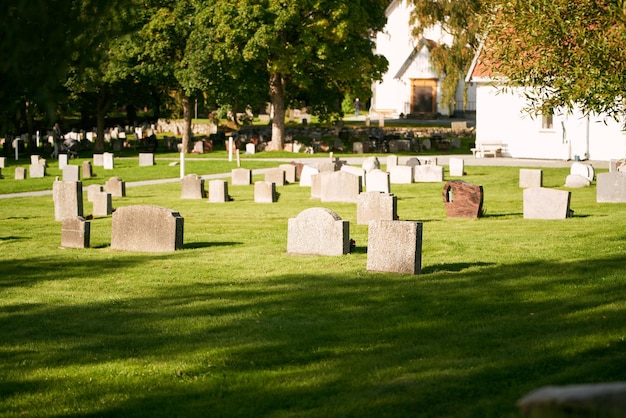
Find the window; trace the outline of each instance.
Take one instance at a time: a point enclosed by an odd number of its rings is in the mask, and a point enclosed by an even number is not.
[[[547,130],[552,130],[553,128],[553,115],[554,114],[550,113],[548,114],[542,115],[542,129]]]

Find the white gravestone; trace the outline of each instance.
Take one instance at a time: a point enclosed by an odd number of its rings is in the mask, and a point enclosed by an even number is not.
[[[390,174],[378,169],[374,169],[376,170],[372,170],[366,174],[366,188],[367,192],[373,192],[390,193]]]
[[[519,188],[539,187],[543,187],[543,171],[539,169],[520,169],[519,176]]]
[[[231,170],[231,181],[234,186],[247,186],[252,184],[252,174],[251,170],[243,168],[239,168]]]
[[[277,201],[276,188],[275,183],[271,182],[261,181],[257,181],[254,185],[254,201],[257,203],[273,203]]]
[[[228,202],[230,199],[228,192],[228,185],[227,181],[217,179],[209,181],[209,196],[208,201],[211,203],[221,203]]]
[[[544,219],[551,220],[564,219],[571,216],[570,204],[571,192],[567,191],[538,187],[532,187],[523,190],[523,217],[526,219]]]

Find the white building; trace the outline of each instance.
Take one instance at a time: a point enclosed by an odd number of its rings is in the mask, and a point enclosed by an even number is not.
[[[435,71],[430,61],[430,50],[438,44],[451,44],[452,37],[437,27],[427,30],[421,39],[415,39],[411,34],[410,14],[413,6],[402,0],[393,0],[386,10],[387,22],[385,29],[376,35],[376,53],[385,56],[389,63],[389,68],[382,81],[373,84],[370,113],[387,115],[396,118],[402,115],[450,115],[456,111],[474,111],[475,95],[473,87],[468,89],[466,99],[464,101],[464,80],[460,81],[456,96],[457,108],[451,109],[441,101],[441,87],[443,76]]]

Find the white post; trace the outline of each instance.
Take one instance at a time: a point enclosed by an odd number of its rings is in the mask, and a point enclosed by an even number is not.
[[[36,133],[36,145],[38,149],[40,145],[40,133],[38,130]]]
[[[240,167],[240,154],[238,149],[237,148],[236,153],[237,167]]]
[[[333,152],[330,152],[329,154],[330,158],[330,162],[333,162]]]
[[[180,155],[180,177],[181,179],[184,178],[185,174],[185,156],[184,152],[181,152]]]
[[[233,145],[233,140],[232,136],[230,136],[228,142],[229,140],[229,150],[228,152],[229,162],[232,162],[232,158],[233,152],[232,153]]]
[[[19,152],[18,147],[19,149],[19,139],[15,138],[17,139],[14,139],[13,144],[15,151],[15,160],[17,161],[19,158]]]

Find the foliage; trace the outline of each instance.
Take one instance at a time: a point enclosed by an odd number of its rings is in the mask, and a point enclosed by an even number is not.
[[[479,220],[447,219],[441,199],[441,184],[394,185],[400,219],[423,221],[423,275],[413,276],[366,271],[368,226],[357,225],[354,204],[325,202],[325,206],[350,222],[350,235],[357,242],[354,253],[340,257],[286,255],[287,219],[320,202],[310,200],[310,189],[291,185],[281,187],[279,202],[269,205],[254,204],[252,185],[228,188],[234,200],[225,204],[207,204],[206,200],[180,199],[180,186],[172,182],[127,189],[127,197],[114,199],[114,207],[152,203],[179,211],[184,218],[185,250],[169,254],[128,253],[110,250],[111,218],[95,218],[91,224],[91,248],[83,250],[59,249],[60,224],[54,221],[50,196],[14,199],[0,205],[0,332],[0,416],[250,417],[254,416],[343,417],[519,417],[516,400],[540,386],[623,380],[626,343],[624,311],[626,296],[623,268],[625,218],[620,204],[596,204],[594,187],[571,190],[575,217],[560,222],[522,219],[519,168],[466,166],[466,181],[483,185],[488,216]],[[569,168],[544,168],[544,186],[560,188]]]
[[[603,113],[618,119],[625,111],[624,91],[626,86],[626,60],[623,53],[623,46],[626,42],[626,3],[622,0],[581,0],[573,2],[566,0],[520,0],[501,2],[495,22],[491,29],[487,46],[490,61],[501,75],[506,76],[511,86],[530,86],[531,110],[542,113],[550,113],[556,108],[567,110],[579,106],[586,112]]]

